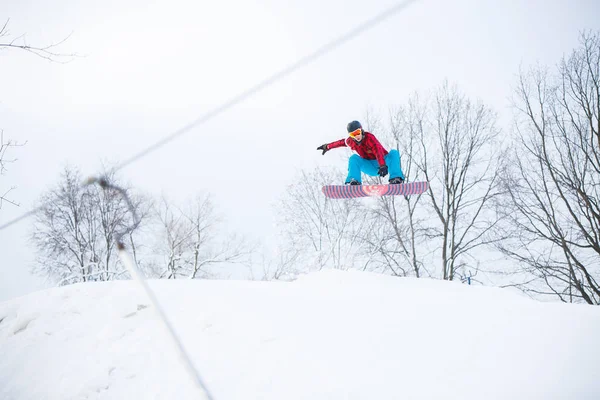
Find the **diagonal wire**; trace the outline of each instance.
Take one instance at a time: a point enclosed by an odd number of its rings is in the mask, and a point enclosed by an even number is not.
[[[114,190],[124,199],[132,216],[133,223],[125,229],[117,233],[115,239],[119,256],[129,272],[131,276],[141,287],[151,302],[154,310],[162,325],[182,363],[197,388],[207,400],[214,400],[213,396],[203,379],[199,371],[195,366],[181,339],[175,329],[162,306],[154,293],[151,289],[146,279],[125,249],[123,241],[123,237],[137,228],[140,223],[140,219],[126,190],[116,185],[111,184],[106,178],[90,178],[87,183],[92,184],[96,183],[104,190]]]
[[[242,102],[271,85],[285,78],[298,70],[320,58],[349,41],[372,29],[381,23],[402,11],[410,5],[419,0],[404,0],[392,6],[373,17],[363,22],[344,34],[338,37],[319,48],[312,53],[304,57],[234,97],[188,124],[153,144],[126,160],[111,169],[111,171],[115,172],[133,163],[164,146],[170,142],[188,132],[192,129],[206,122],[236,105]],[[44,207],[42,205],[0,226],[0,231],[34,214]]]

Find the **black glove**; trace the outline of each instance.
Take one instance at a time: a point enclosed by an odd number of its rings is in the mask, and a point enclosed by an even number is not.
[[[388,169],[387,165],[381,165],[379,168],[378,172],[379,176],[383,177],[387,175],[388,173]]]
[[[329,149],[327,148],[327,144],[324,144],[320,146],[316,149],[318,150],[322,150],[322,155],[324,155]]]

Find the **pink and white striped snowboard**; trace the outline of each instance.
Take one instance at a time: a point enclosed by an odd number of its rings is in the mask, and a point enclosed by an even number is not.
[[[429,182],[424,181],[420,182],[413,182],[401,184],[362,185],[332,185],[324,186],[322,190],[326,197],[333,199],[344,199],[366,197],[375,197],[386,196],[403,195],[405,196],[423,194],[429,187]]]

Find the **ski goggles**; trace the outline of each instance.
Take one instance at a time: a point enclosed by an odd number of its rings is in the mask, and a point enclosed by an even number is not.
[[[353,138],[354,138],[362,134],[362,127],[351,132],[349,132],[349,136]]]

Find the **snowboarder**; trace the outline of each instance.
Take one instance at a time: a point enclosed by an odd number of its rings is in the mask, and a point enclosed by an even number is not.
[[[405,178],[400,165],[400,154],[395,148],[388,152],[380,143],[376,137],[371,133],[363,130],[359,121],[352,121],[347,126],[347,130],[350,137],[319,146],[316,150],[322,150],[323,155],[328,151],[335,148],[348,146],[358,154],[354,154],[349,158],[348,169],[348,175],[344,184],[355,185],[361,185],[362,178],[361,172],[371,176],[379,176],[383,177],[390,173],[389,184],[399,184],[404,183]]]

